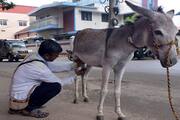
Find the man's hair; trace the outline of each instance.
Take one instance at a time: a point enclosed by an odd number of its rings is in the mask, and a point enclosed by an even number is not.
[[[44,56],[45,54],[58,53],[62,52],[62,48],[61,48],[60,44],[53,40],[46,40],[41,43],[38,51],[39,55]]]

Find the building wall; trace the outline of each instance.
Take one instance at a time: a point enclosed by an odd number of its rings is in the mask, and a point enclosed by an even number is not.
[[[174,23],[178,28],[180,31],[180,15],[177,15],[173,17],[173,21]]]
[[[81,30],[87,28],[95,28],[100,29],[109,27],[108,26],[108,22],[102,22],[101,19],[101,13],[96,12],[92,12],[92,21],[87,21],[81,20],[81,8],[76,8],[75,11],[75,20],[76,28],[75,26],[76,30]],[[84,9],[83,11],[85,11]]]
[[[0,9],[0,19],[4,19],[7,20],[7,25],[0,25],[0,39],[13,39],[16,32],[17,32],[29,26],[30,18],[28,15],[28,13],[32,11],[32,10],[36,8],[37,7],[30,6],[16,5],[14,8],[7,10],[2,11],[2,9]],[[27,26],[19,26],[19,20],[26,21],[27,21]],[[30,19],[32,20],[35,18]]]
[[[35,23],[34,25],[32,21],[31,26],[31,30],[36,29],[38,30],[36,32],[35,30],[34,33],[35,31],[38,35],[38,37],[42,37],[46,39],[53,38],[54,35],[57,35],[63,32],[62,28],[64,27],[63,20],[63,13],[64,9],[56,8],[50,8],[45,10],[44,10],[40,12],[36,15],[36,20],[33,22]],[[58,24],[58,28],[56,29],[52,29],[50,28],[42,30],[40,30],[37,29],[40,29],[42,28],[41,27],[45,27],[49,24],[46,24],[40,27],[40,28],[38,27],[42,22],[43,21],[45,22],[47,18],[50,18],[51,17],[56,19],[54,20],[53,21]],[[33,24],[33,28],[32,26]]]
[[[156,9],[157,7],[157,1],[159,0],[142,0],[143,4],[143,6],[149,9]]]
[[[139,6],[142,6],[150,9],[158,7],[157,6],[157,1],[159,0],[132,0],[134,1],[129,1]],[[101,1],[103,1],[103,2],[105,1],[104,5],[101,4],[100,1],[100,0],[83,0],[79,0],[77,3],[81,5],[90,5],[88,4],[92,5],[90,4],[95,3],[95,6],[98,5],[98,9],[103,7],[104,6],[109,4],[109,1],[102,0]],[[125,4],[127,3],[123,2],[119,4],[120,5],[116,7],[119,7],[120,11],[120,14],[125,14],[134,12]],[[103,11],[104,13],[104,8],[102,9]]]
[[[75,26],[74,19],[74,9],[70,9],[68,10],[66,9],[63,13],[63,24],[64,32],[74,31],[75,27],[74,29]]]
[[[38,37],[42,37],[46,39],[50,39],[54,37],[54,35],[57,35],[63,32],[62,30],[58,30],[48,29],[50,30],[39,31],[38,33]]]
[[[31,33],[27,32],[29,33],[24,33],[16,35],[15,38],[16,39],[24,39],[36,37],[38,36],[37,33],[31,32],[33,33]]]
[[[39,31],[38,34],[43,37],[52,37],[52,34],[57,33],[57,34],[61,32],[68,32],[81,30],[87,28],[103,29],[108,27],[108,22],[102,22],[101,14],[104,13],[104,7],[100,4],[95,4],[95,7],[93,8],[77,7],[71,7],[73,6],[62,8],[62,6],[58,8],[59,7],[53,8],[47,8],[37,12],[36,14],[37,16],[37,21],[42,19],[47,16],[56,16],[57,18],[58,24],[59,29],[63,28],[62,29],[64,30],[59,30],[60,31],[54,30],[52,33],[52,30],[48,29],[43,31]],[[119,25],[123,24],[123,14],[131,13],[133,12],[124,2],[120,4],[120,14],[122,14],[118,16],[119,24]],[[90,21],[82,20],[81,16],[81,12],[83,11],[87,11],[92,12],[92,20]],[[133,3],[137,4],[137,5],[146,7],[150,4],[149,3],[148,1],[156,1],[158,0],[134,0]],[[93,0],[89,1],[85,0],[82,0],[82,2],[86,2],[99,1],[97,0]]]
[[[92,21],[85,21],[81,20],[81,8],[77,8],[69,7],[70,8],[58,9],[48,9],[47,11],[39,12],[39,13],[36,18],[38,19],[35,21],[40,21],[47,16],[56,16],[57,18],[59,29],[53,30],[49,29],[41,31],[37,31],[38,35],[41,37],[47,38],[51,38],[54,36],[52,35],[57,35],[64,32],[70,32],[80,30],[87,28],[96,28],[100,29],[103,28],[107,28],[108,26],[108,22],[102,22],[101,19],[101,13],[99,12],[92,12]]]
[[[124,2],[120,4],[119,8],[120,10],[120,14],[125,14],[135,12],[128,6],[126,6],[128,5]],[[143,5],[143,1],[147,1],[145,0],[133,0],[133,2],[132,3],[136,5],[141,6]]]
[[[10,13],[6,13],[0,12],[0,19],[6,19],[7,21],[7,25],[3,26],[0,26],[0,39],[12,39],[14,38],[14,34],[18,31],[19,31],[25,28],[26,27],[28,26],[19,26],[19,20],[23,20],[27,21],[27,25],[29,25],[29,16],[25,14]]]
[[[55,8],[51,8],[49,9],[48,9],[44,11],[39,13],[36,17],[37,20],[40,20],[45,18],[49,16],[52,16],[57,17],[57,20],[59,24],[59,27],[62,28],[63,26],[63,13],[62,9]]]

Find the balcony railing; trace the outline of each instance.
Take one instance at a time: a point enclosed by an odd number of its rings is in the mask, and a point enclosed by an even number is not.
[[[30,27],[31,31],[38,31],[48,29],[59,28],[58,21],[57,17],[51,16],[49,17],[48,17],[35,21],[31,23],[30,22]]]
[[[81,0],[77,3],[80,5],[87,5],[95,3],[100,3],[100,1],[105,1],[103,0]]]

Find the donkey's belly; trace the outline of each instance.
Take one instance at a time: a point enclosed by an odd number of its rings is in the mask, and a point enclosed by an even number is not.
[[[83,54],[80,53],[75,54],[85,63],[91,66],[95,66],[99,67],[102,66],[103,58],[102,60],[103,56],[102,54],[90,54],[92,55],[86,54],[81,53]]]

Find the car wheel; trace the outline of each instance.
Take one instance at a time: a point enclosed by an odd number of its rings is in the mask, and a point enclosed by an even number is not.
[[[137,51],[134,53],[134,57],[138,59],[136,60],[140,60],[144,58],[143,54],[141,52]]]
[[[15,58],[15,61],[18,62],[19,60],[19,58]]]
[[[13,61],[13,56],[12,55],[8,55],[8,61],[11,62]]]

